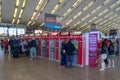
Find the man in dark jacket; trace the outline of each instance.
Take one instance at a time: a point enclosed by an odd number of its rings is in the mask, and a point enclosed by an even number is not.
[[[74,44],[71,42],[72,41],[68,39],[66,45],[65,46],[66,58],[66,67],[68,67],[68,58],[70,61],[70,68],[74,67],[72,66],[73,54],[74,49],[75,51],[75,47]]]
[[[37,56],[37,43],[35,39],[36,38],[32,38],[31,42],[30,43],[30,60],[32,60],[32,58]]]

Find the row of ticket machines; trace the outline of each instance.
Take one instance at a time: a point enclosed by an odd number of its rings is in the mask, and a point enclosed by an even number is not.
[[[29,41],[33,38],[31,37],[35,37],[38,43],[38,55],[42,58],[48,58],[50,60],[59,61],[60,63],[61,55],[60,56],[61,49],[61,45],[64,40],[68,39],[72,39],[72,43],[73,43],[76,49],[75,49],[73,57],[73,64],[79,66],[86,66],[84,65],[94,66],[94,67],[96,66],[98,62],[97,63],[99,52],[98,53],[99,49],[98,43],[100,42],[99,36],[99,32],[93,32],[82,34],[82,32],[80,31],[73,31],[69,32],[55,32],[43,33],[42,35],[40,34],[31,34],[27,35],[29,34],[22,35],[21,34],[20,39],[23,39]]]

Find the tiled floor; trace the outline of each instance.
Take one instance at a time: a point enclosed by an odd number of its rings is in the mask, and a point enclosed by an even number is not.
[[[8,54],[0,54],[0,80],[120,80],[120,67],[118,65],[118,57],[116,60],[117,62],[116,66],[118,66],[114,69],[108,69],[105,71],[100,72],[98,66],[94,68],[90,67],[75,67],[72,69],[65,68],[61,68],[59,63],[43,59],[35,59],[31,61],[30,60],[28,57],[21,57],[17,59],[12,58],[12,56]]]

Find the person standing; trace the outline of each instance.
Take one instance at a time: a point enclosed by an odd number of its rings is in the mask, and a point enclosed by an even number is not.
[[[71,40],[68,39],[66,42],[65,46],[66,58],[66,67],[68,67],[68,58],[70,61],[70,68],[74,67],[72,65],[73,57],[73,53],[75,49],[75,47],[73,43],[72,44]]]
[[[61,45],[61,66],[64,67],[65,67],[66,63],[66,58],[65,45],[65,41],[63,41]]]
[[[36,38],[32,38],[31,42],[30,43],[30,60],[31,60],[35,57],[37,57],[37,43],[35,39]]]
[[[13,58],[18,58],[19,56],[19,43],[17,38],[16,36],[13,40],[13,48],[12,55],[13,53]]]
[[[105,61],[107,57],[108,52],[108,48],[104,41],[102,41],[101,49],[100,53],[101,61],[101,67],[100,71],[104,71],[106,68]]]
[[[5,51],[4,49],[5,53],[9,53],[8,48],[8,41],[5,37],[4,43]]]
[[[112,42],[113,41],[108,41],[110,42],[108,50],[109,54],[108,55],[108,59],[109,63],[107,68],[115,68],[115,63],[114,65],[115,60],[114,62],[115,57],[114,46]]]

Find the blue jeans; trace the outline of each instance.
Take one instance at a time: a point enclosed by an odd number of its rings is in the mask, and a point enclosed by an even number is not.
[[[66,67],[68,67],[68,58],[70,61],[70,68],[74,67],[72,66],[73,56],[74,55],[66,55]]]
[[[36,47],[31,47],[30,52],[30,57],[32,58],[37,56],[37,54]]]

